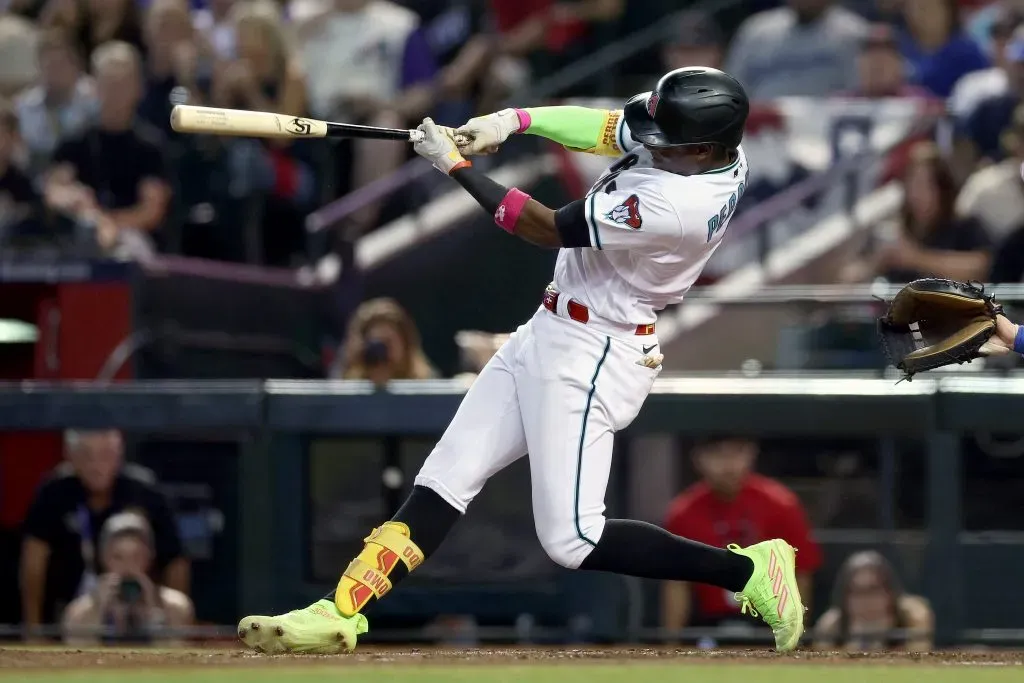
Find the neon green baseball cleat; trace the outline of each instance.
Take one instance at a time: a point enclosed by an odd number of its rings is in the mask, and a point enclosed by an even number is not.
[[[742,604],[741,612],[761,617],[772,629],[776,642],[776,648],[779,652],[792,650],[798,646],[804,630],[804,609],[795,575],[795,555],[796,549],[781,539],[773,539],[744,548],[734,544],[727,546],[730,551],[750,558],[754,565],[754,571],[743,590],[735,595],[736,600]]]
[[[258,652],[270,654],[290,653],[331,654],[354,650],[358,636],[368,631],[368,621],[361,613],[349,618],[342,616],[331,600],[323,599],[306,608],[275,616],[251,616],[243,618],[238,625],[238,637],[249,647]]]

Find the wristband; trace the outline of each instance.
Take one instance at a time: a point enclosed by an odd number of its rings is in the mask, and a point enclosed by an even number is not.
[[[449,176],[455,171],[460,169],[472,167],[472,161],[464,159],[453,166],[447,172]]]
[[[519,133],[523,133],[528,130],[532,123],[532,118],[528,111],[521,109],[514,109],[519,121],[519,129],[515,132]]]
[[[510,234],[514,234],[516,224],[521,213],[527,202],[531,197],[517,188],[512,188],[508,192],[498,206],[494,214],[495,223]]]
[[[1018,325],[1013,346],[1013,350],[1018,353],[1024,354],[1024,325]]]

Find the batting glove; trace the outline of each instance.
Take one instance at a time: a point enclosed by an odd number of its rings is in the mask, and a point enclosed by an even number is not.
[[[448,129],[438,126],[429,118],[425,118],[417,129],[426,135],[422,141],[414,143],[414,151],[431,162],[436,168],[448,175],[456,169],[472,165],[460,153]]]
[[[520,119],[515,109],[510,108],[480,117],[474,117],[462,126],[456,129],[455,133],[465,136],[469,141],[465,144],[458,147],[463,154],[472,155],[481,155],[493,153],[511,134],[519,132],[520,126]]]

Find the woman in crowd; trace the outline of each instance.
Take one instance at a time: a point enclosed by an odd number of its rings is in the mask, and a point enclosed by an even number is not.
[[[188,0],[152,0],[145,16],[144,35],[147,50],[146,67],[146,90],[139,108],[140,117],[166,134],[170,134],[170,115],[173,105],[178,103],[205,104],[204,92],[208,87],[210,60],[202,58],[207,53],[193,28],[189,12]]]
[[[815,625],[814,640],[816,649],[862,652],[876,650],[901,649],[909,651],[927,651],[931,649],[934,618],[931,609],[923,598],[905,592],[891,564],[876,551],[863,551],[850,556],[841,567],[834,587],[832,604]]]
[[[913,81],[940,97],[948,98],[960,77],[967,73],[987,68],[989,63],[981,48],[962,30],[957,0],[904,0],[903,13],[906,29],[901,41],[901,50],[911,67]]]
[[[265,0],[234,4],[232,17],[235,33],[235,58],[219,65],[215,71],[211,92],[213,103],[221,107],[274,112],[297,116],[307,116],[305,78],[276,4]],[[316,200],[316,185],[312,159],[315,152],[308,144],[284,140],[262,141],[239,139],[229,143],[231,194],[236,198],[246,198],[258,193],[264,198],[262,205],[262,262],[268,265],[289,266],[294,255],[302,251],[304,244],[303,219]]]
[[[955,217],[954,206],[958,189],[951,170],[935,144],[923,141],[912,149],[903,177],[904,199],[899,220],[882,228],[891,235],[870,256],[852,264],[840,275],[844,281],[860,281],[883,277],[891,282],[904,282],[927,276],[939,276],[964,281],[985,279],[991,260],[989,239],[981,226],[973,219]]]
[[[423,352],[419,333],[414,322],[407,312],[393,299],[379,298],[364,302],[356,311],[349,325],[343,352],[343,362],[339,374],[342,379],[369,379],[380,386],[394,379],[429,379],[438,375]]]

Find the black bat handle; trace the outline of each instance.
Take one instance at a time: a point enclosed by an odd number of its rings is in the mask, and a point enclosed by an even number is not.
[[[327,122],[327,136],[339,138],[355,138],[397,140],[409,142],[416,142],[422,140],[424,134],[420,131],[407,129],[389,128],[352,124]]]

